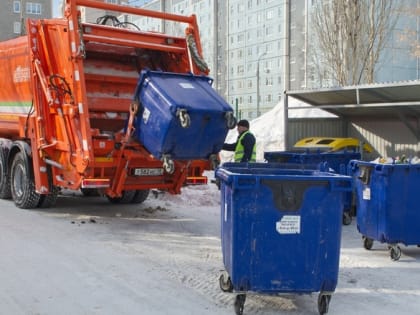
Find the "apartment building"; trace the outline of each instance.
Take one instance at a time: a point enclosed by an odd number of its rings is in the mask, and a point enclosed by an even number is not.
[[[170,0],[165,1],[157,0],[148,0],[140,6],[143,8],[182,15],[196,15],[198,25],[200,33],[201,43],[203,51],[203,57],[210,69],[210,75],[214,81],[213,86],[221,95],[225,94],[226,88],[226,80],[225,76],[226,70],[226,66],[224,57],[226,50],[226,24],[225,11],[226,1],[222,0]],[[185,25],[177,23],[163,21],[151,18],[129,17],[129,21],[138,25],[140,29],[167,33],[178,36],[184,36],[185,30]],[[138,5],[141,1],[132,0],[134,5]]]
[[[210,68],[210,75],[214,80],[213,86],[234,108],[238,117],[252,119],[273,108],[280,100],[285,90],[298,90],[336,85],[332,79],[325,79],[321,82],[316,74],[317,70],[310,58],[313,37],[311,21],[314,0],[139,0],[105,0],[112,2],[166,12],[187,15],[196,14],[201,37],[204,57]],[[419,17],[406,11],[400,17],[380,60],[375,78],[375,82],[384,82],[420,79],[420,64],[419,59],[410,47],[410,41],[401,41],[402,34],[410,34],[416,40],[419,36]],[[168,33],[183,36],[184,28],[169,22],[165,23],[155,19],[126,16],[118,18],[137,24],[141,29]],[[403,4],[414,9],[410,12],[420,11],[420,0],[405,0]],[[95,21],[94,16],[86,13],[86,20]]]
[[[52,17],[52,0],[2,0],[2,9],[0,12],[0,40],[5,40],[17,37],[26,32],[25,25],[25,20],[29,18],[33,19],[50,18]]]

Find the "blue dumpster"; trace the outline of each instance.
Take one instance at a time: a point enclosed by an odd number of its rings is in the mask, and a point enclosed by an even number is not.
[[[211,87],[212,81],[209,77],[189,74],[182,74],[157,71],[142,71],[135,93],[140,105],[135,125],[138,140],[144,145],[147,150],[157,158],[167,157],[173,160],[208,159],[213,154],[217,154],[222,147],[229,128],[234,128],[236,123],[231,106]]]
[[[319,165],[324,168],[331,169],[338,174],[349,175],[348,170],[348,165],[351,160],[361,160],[361,153],[354,151],[344,151],[329,152],[313,151],[301,151],[297,152],[293,151],[282,151],[264,152],[264,159],[270,163],[274,162],[281,163],[299,163],[304,164]],[[352,222],[353,191],[346,194],[343,206],[343,224],[348,225]]]
[[[320,292],[318,299],[318,309],[321,315],[326,313],[332,293],[336,288],[338,272],[340,246],[342,206],[345,193],[351,190],[351,177],[308,169],[283,168],[278,164],[262,163],[225,163],[216,170],[215,176],[221,180],[221,232],[223,260],[226,271],[220,277],[220,286],[223,291],[236,291],[241,293],[236,296],[235,309],[237,314],[242,314],[246,291],[262,293],[303,293]]]
[[[351,160],[361,160],[361,152],[348,151],[326,152],[315,152],[311,151],[307,152],[281,151],[273,151],[271,152],[264,152],[264,159],[268,162],[291,163],[314,164],[325,164],[335,172],[339,174],[346,175],[348,174],[347,169],[348,165]]]
[[[398,243],[406,245],[420,245],[420,217],[419,204],[420,168],[420,164],[384,164],[361,161],[350,161],[350,168],[354,175],[357,198],[357,229],[362,234],[363,246],[369,250],[372,248],[374,240],[388,244],[391,260],[398,260],[401,255],[401,250]]]

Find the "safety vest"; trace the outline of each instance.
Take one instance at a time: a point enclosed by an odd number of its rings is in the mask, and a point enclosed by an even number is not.
[[[241,142],[241,141],[245,135],[246,134],[251,132],[248,131],[243,132],[237,142],[235,149],[234,160],[235,162],[239,162],[242,160],[244,153],[244,147]],[[254,144],[252,151],[252,155],[250,161],[247,162],[256,162],[256,144]]]

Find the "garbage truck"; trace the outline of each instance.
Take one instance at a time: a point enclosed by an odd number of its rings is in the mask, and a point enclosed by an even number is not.
[[[25,20],[27,34],[0,43],[0,199],[12,199],[17,207],[27,209],[53,206],[61,189],[80,190],[85,193],[98,192],[114,203],[142,203],[152,188],[178,194],[188,178],[190,167],[200,165],[200,171],[214,164],[229,129],[234,128],[236,121],[231,107],[213,89],[208,67],[202,55],[198,26],[195,15],[184,16],[91,0],[64,0],[63,18]],[[143,30],[128,22],[119,22],[118,16],[133,15],[178,23],[186,30],[179,36]],[[91,8],[116,13],[93,22],[82,21],[81,8]]]

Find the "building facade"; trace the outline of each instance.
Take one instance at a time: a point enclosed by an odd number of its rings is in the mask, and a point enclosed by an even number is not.
[[[226,2],[222,0],[172,0],[168,1],[154,0],[150,0],[140,6],[146,9],[155,10],[182,15],[190,15],[195,14],[200,33],[201,43],[203,51],[203,57],[207,64],[210,70],[210,76],[214,79],[213,86],[220,94],[225,95],[226,87],[226,82],[225,74],[227,70],[225,61],[226,47],[226,21],[225,12]],[[180,25],[173,22],[165,22],[157,19],[137,17],[128,17],[129,21],[138,25],[140,29],[150,31],[162,32],[181,37],[185,35],[185,25]],[[140,1],[133,1],[137,6]]]
[[[238,118],[253,119],[266,112],[278,104],[285,90],[295,90],[333,86],[335,81],[328,79],[318,80],[317,69],[311,61],[311,43],[314,39],[312,32],[311,19],[314,0],[134,0],[105,0],[112,2],[183,15],[196,15],[201,37],[204,58],[210,69],[210,75],[214,80],[213,86],[234,108]],[[409,13],[420,11],[420,0],[405,0],[403,5],[414,9],[402,12],[380,60],[375,78],[375,82],[384,82],[420,79],[420,66],[419,57],[409,48],[413,41],[400,41],[404,34],[408,34],[419,42],[419,17]],[[185,27],[168,22],[165,23],[155,19],[127,16],[118,18],[137,24],[140,29],[169,33],[174,35],[183,36]],[[86,21],[94,21],[92,14],[86,14]]]
[[[26,33],[25,19],[29,18],[33,19],[50,18],[52,17],[52,0],[2,0],[2,9],[0,12],[0,40],[5,40],[14,38]]]

